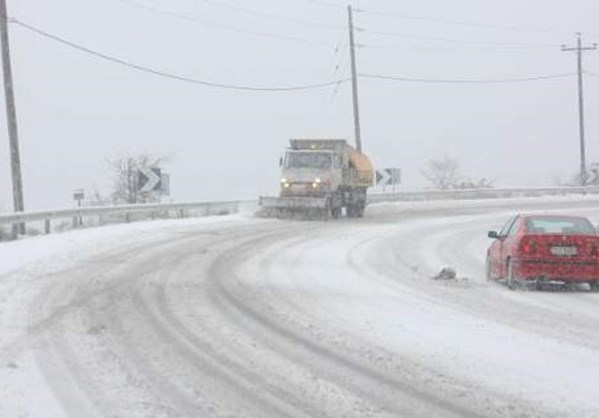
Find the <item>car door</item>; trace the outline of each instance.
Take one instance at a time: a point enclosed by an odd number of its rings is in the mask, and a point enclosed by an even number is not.
[[[489,249],[489,259],[490,263],[491,273],[493,277],[504,277],[503,264],[504,266],[505,262],[502,258],[503,252],[503,244],[506,238],[507,238],[508,232],[516,220],[517,216],[512,216],[514,217],[509,218],[502,228],[498,234],[498,238],[494,240]]]
[[[500,259],[501,261],[500,268],[502,275],[501,277],[507,277],[507,259],[513,255],[518,245],[519,238],[518,236],[518,232],[520,228],[521,221],[521,217],[516,216],[512,224],[505,233],[505,237],[501,241],[501,255]]]

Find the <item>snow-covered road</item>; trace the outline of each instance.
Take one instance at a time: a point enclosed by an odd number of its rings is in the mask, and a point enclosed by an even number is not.
[[[576,198],[388,204],[371,206],[365,219],[320,223],[255,219],[247,215],[178,221],[164,221],[94,229],[0,244],[0,417],[245,417],[547,416],[599,417],[599,294],[586,292],[511,292],[501,285],[484,282],[484,261],[488,229],[496,229],[515,211],[556,211],[589,215],[595,224],[599,219],[599,198]],[[464,279],[450,282],[430,280],[443,266],[453,266]]]

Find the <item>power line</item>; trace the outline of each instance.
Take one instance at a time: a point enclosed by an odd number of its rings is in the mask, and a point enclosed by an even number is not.
[[[371,10],[358,9],[354,10],[358,13],[394,19],[420,21],[425,21],[448,25],[474,27],[486,29],[505,30],[513,30],[533,32],[540,32],[563,33],[568,32],[549,28],[545,28],[529,27],[513,25],[505,25],[461,20],[457,20],[420,15],[404,14]]]
[[[504,47],[531,48],[554,48],[555,44],[541,44],[509,42],[476,41],[457,38],[435,37],[434,36],[416,35],[405,34],[397,32],[363,29],[357,30],[364,33],[398,38],[428,41],[450,43],[454,43],[475,45],[483,47],[489,46],[500,47]]]
[[[277,21],[282,21],[300,25],[323,29],[330,29],[335,30],[343,28],[344,30],[344,26],[310,21],[287,16],[254,10],[228,3],[222,0],[217,1],[215,0],[202,0],[203,2],[226,8],[232,10],[249,15],[257,17],[269,19]]]
[[[283,34],[256,31],[239,27],[234,25],[223,23],[209,21],[202,19],[195,15],[189,15],[159,8],[133,0],[117,0],[122,3],[138,9],[147,11],[177,19],[200,24],[201,25],[223,30],[261,37],[287,41],[291,41],[318,46],[324,46],[329,47],[334,46],[330,43],[321,41],[317,41],[304,38],[291,36]]]
[[[565,74],[557,74],[515,78],[493,79],[436,79],[418,78],[398,76],[392,76],[369,74],[360,74],[361,78],[385,80],[405,82],[422,83],[453,84],[493,84],[518,83],[538,81],[561,78],[571,77],[575,75],[574,73],[569,73]]]
[[[587,71],[584,71],[584,74],[588,75],[592,77],[599,77],[599,74]]]
[[[143,72],[183,82],[202,85],[217,88],[237,90],[273,92],[279,92],[305,90],[313,90],[342,84],[348,82],[350,78],[342,78],[326,82],[313,84],[281,87],[268,87],[248,86],[218,83],[174,74],[132,63],[91,49],[45,31],[14,18],[9,18],[9,22],[44,37],[101,59]],[[359,74],[360,78],[407,82],[460,84],[513,83],[537,81],[569,77],[576,75],[573,73],[547,75],[516,78],[494,79],[434,79],[368,74]],[[599,75],[587,72],[587,74],[599,77]]]
[[[439,45],[435,46],[423,45],[425,46],[407,44],[403,45],[395,44],[375,44],[368,42],[366,43],[361,43],[358,45],[360,48],[367,49],[390,51],[404,50],[431,52],[454,52],[458,50],[462,52],[474,52],[478,53],[483,52],[532,52],[530,51],[543,52],[552,51],[555,49],[551,47],[517,46],[504,46],[477,46],[473,45],[469,47]]]
[[[489,29],[509,31],[536,32],[545,32],[557,34],[563,34],[567,32],[573,32],[568,30],[559,30],[552,28],[527,26],[496,24],[492,23],[455,19],[441,18],[434,16],[392,12],[390,11],[365,9],[357,7],[353,9],[355,13],[360,14],[375,16],[391,19],[407,20],[429,22],[447,25],[457,26],[474,27],[485,29]],[[308,2],[327,7],[346,9],[344,5],[327,0],[307,0]]]
[[[9,18],[9,22],[42,36],[77,50],[116,64],[143,72],[166,78],[188,83],[223,89],[252,91],[273,92],[284,92],[306,90],[314,90],[332,86],[349,81],[349,79],[339,80],[313,84],[293,86],[277,87],[266,87],[248,86],[218,83],[174,74],[132,63],[91,49],[76,43],[55,35],[13,18]]]
[[[120,2],[136,8],[174,18],[198,23],[202,25],[230,31],[275,39],[291,41],[320,46],[332,46],[331,43],[313,40],[281,34],[255,31],[228,24],[206,21],[194,15],[186,14],[163,9],[135,0],[117,0]],[[362,32],[377,35],[408,39],[438,42],[454,43],[478,45],[482,47],[494,46],[495,47],[502,46],[507,49],[512,48],[516,49],[553,48],[554,44],[535,44],[500,42],[484,42],[461,39],[406,34],[395,32],[356,28],[356,32]],[[345,29],[344,26],[309,21],[265,12],[257,11],[225,2],[212,0],[202,0],[204,2],[233,10],[250,15],[280,21],[290,22],[296,24],[330,30]],[[371,46],[371,48],[382,49],[396,49],[389,46]],[[343,7],[338,4],[333,7]]]
[[[341,9],[345,9],[347,6],[337,3],[326,0],[308,0],[308,2],[322,6],[333,8]],[[356,9],[353,10],[356,11]]]

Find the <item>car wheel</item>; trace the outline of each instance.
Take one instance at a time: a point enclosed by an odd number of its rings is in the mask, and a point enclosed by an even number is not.
[[[494,280],[491,273],[491,263],[489,258],[487,255],[485,266],[486,277],[486,281],[489,282]]]
[[[517,280],[514,273],[513,262],[510,260],[508,260],[507,267],[507,273],[506,282],[508,289],[513,290],[515,290],[517,286],[518,281]]]

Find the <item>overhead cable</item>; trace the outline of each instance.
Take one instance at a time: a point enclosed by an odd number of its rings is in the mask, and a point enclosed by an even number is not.
[[[330,29],[337,30],[335,29],[345,28],[345,26],[324,23],[305,20],[287,16],[255,10],[243,7],[220,0],[202,0],[203,2],[232,10],[249,15],[257,17],[265,18],[277,21],[281,21],[288,22],[300,25],[324,29]]]
[[[336,8],[340,8],[345,9],[348,7],[345,5],[326,0],[308,0],[308,2],[322,6]]]
[[[340,80],[336,80],[320,83],[303,85],[276,87],[268,87],[239,85],[219,83],[178,75],[136,64],[99,52],[32,26],[14,18],[8,18],[9,22],[39,35],[93,56],[116,64],[143,72],[166,78],[188,83],[223,89],[268,92],[282,92],[319,89],[336,85],[349,81],[349,79]]]
[[[441,18],[433,16],[429,16],[388,11],[366,9],[359,7],[353,7],[354,13],[393,19],[430,22],[448,25],[474,27],[485,29],[491,29],[509,31],[542,32],[557,33],[561,34],[574,32],[570,30],[558,30],[553,28],[500,24],[454,19]],[[308,0],[308,2],[321,5],[322,6],[345,9],[348,6],[327,0]]]
[[[472,45],[468,47],[447,45],[436,45],[392,44],[379,44],[367,42],[368,43],[361,43],[357,46],[362,49],[383,50],[387,51],[400,50],[435,52],[455,52],[459,50],[461,52],[474,52],[478,53],[483,52],[538,52],[555,51],[555,48],[545,47],[523,46],[481,46]]]
[[[535,76],[515,78],[491,79],[438,79],[418,78],[398,76],[392,76],[369,74],[360,74],[359,77],[369,79],[374,79],[394,81],[420,83],[467,84],[493,84],[516,83],[539,81],[551,79],[564,78],[574,76],[576,73],[568,73],[564,74],[559,74]]]
[[[277,92],[308,90],[312,90],[335,86],[348,82],[350,78],[342,78],[321,83],[294,86],[274,87],[250,86],[219,83],[175,74],[147,67],[105,54],[52,34],[14,18],[8,18],[9,22],[43,37],[47,38],[77,50],[116,64],[143,72],[166,78],[188,83],[223,89],[252,91]],[[516,78],[490,79],[435,79],[369,74],[359,74],[359,78],[406,82],[457,84],[491,84],[528,82],[570,77],[576,75],[572,73],[567,73]],[[599,77],[593,73],[585,72],[589,75]]]
[[[565,30],[558,30],[551,28],[544,28],[510,25],[477,22],[464,20],[457,20],[428,16],[388,12],[372,10],[356,9],[356,13],[361,13],[381,17],[404,20],[425,21],[449,25],[475,27],[488,29],[505,30],[513,30],[533,32],[542,32],[563,33],[570,32]]]
[[[475,45],[483,47],[483,46],[533,48],[555,48],[555,44],[540,44],[532,43],[510,42],[477,41],[465,39],[440,37],[420,35],[413,35],[396,32],[364,29],[360,29],[360,31],[369,34],[379,35],[398,38],[419,40],[449,43],[455,43]]]
[[[159,8],[134,0],[117,0],[132,7],[148,11],[173,18],[223,30],[246,34],[261,37],[296,42],[318,46],[333,47],[331,43],[286,35],[284,34],[256,31],[225,23],[213,22],[202,19],[195,15],[190,15]]]

